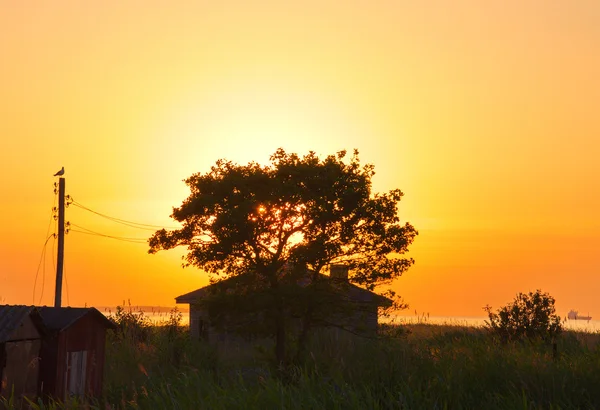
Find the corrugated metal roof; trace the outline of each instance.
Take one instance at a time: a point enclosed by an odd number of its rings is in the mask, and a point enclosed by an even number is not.
[[[46,329],[52,331],[60,331],[69,327],[86,315],[91,314],[107,328],[115,328],[114,324],[95,308],[79,308],[63,307],[59,308],[49,307],[41,307],[21,305],[0,305],[0,343],[6,342],[27,316],[34,315],[36,325],[45,333]]]
[[[0,305],[0,343],[6,342],[14,331],[16,330],[25,319],[28,316],[36,309],[34,306],[16,305]]]
[[[39,307],[38,310],[42,318],[44,324],[50,331],[60,331],[69,327],[87,314],[92,314],[103,324],[108,328],[114,328],[114,324],[95,308],[85,308],[63,307],[58,308],[54,307]]]

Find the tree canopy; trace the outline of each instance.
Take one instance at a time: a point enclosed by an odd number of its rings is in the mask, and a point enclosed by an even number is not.
[[[268,166],[253,162],[243,165],[219,159],[209,172],[194,174],[184,181],[191,191],[189,197],[178,207],[173,209],[172,217],[184,225],[180,230],[159,230],[149,239],[150,253],[186,245],[185,265],[192,265],[211,273],[214,279],[252,275],[251,287],[256,291],[266,289],[275,290],[282,287],[290,266],[301,266],[313,273],[312,280],[316,281],[333,264],[342,263],[348,267],[350,282],[370,290],[396,279],[414,263],[413,259],[402,257],[418,233],[410,223],[401,223],[398,213],[398,204],[404,194],[399,189],[373,194],[371,179],[375,173],[373,165],[361,165],[357,150],[348,158],[345,150],[321,159],[313,151],[302,156],[279,149],[271,157]],[[280,309],[285,309],[286,298],[276,298]]]

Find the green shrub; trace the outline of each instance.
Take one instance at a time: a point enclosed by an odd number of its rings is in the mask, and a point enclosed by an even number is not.
[[[537,340],[550,341],[554,341],[557,335],[562,332],[562,326],[560,317],[555,314],[555,299],[547,293],[543,293],[538,289],[535,293],[531,292],[527,294],[519,293],[513,302],[499,309],[495,314],[489,305],[484,308],[488,314],[489,319],[486,323],[487,328],[504,342],[511,341],[520,341],[526,339],[533,341]]]
[[[117,305],[115,314],[109,316],[109,319],[113,321],[117,326],[116,333],[119,337],[124,339],[127,338],[135,342],[147,342],[152,324],[151,320],[145,315],[143,311],[134,312],[130,305],[128,309]]]

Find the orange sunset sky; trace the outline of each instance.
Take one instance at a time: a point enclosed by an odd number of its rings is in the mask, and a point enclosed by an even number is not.
[[[0,170],[2,177],[0,209],[0,302],[15,304],[53,304],[55,241],[51,238],[36,283],[35,279],[54,201],[52,174],[64,166],[68,194],[86,207],[121,219],[161,226],[174,226],[168,215],[189,195],[182,180],[195,172],[206,172],[217,159],[265,162],[277,147],[302,154],[311,149],[322,155],[358,148],[363,162],[375,164],[374,191],[402,188],[401,216],[421,232],[409,253],[417,262],[394,286],[415,311],[433,315],[482,316],[484,304],[500,307],[519,293],[540,288],[554,295],[561,316],[572,307],[597,318],[600,310],[600,1],[488,1],[474,0],[400,1],[56,1],[4,0],[0,2]],[[147,255],[148,245],[71,232],[66,236],[64,302],[73,305],[116,305],[129,298],[133,304],[174,305],[174,297],[207,284],[207,275],[194,268],[181,269],[182,249]],[[111,236],[146,238],[153,232],[117,224],[70,205],[66,221]]]

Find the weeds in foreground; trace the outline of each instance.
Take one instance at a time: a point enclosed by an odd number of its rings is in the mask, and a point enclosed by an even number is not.
[[[559,355],[555,358],[547,344],[498,343],[483,329],[418,324],[401,329],[390,327],[383,328],[382,337],[376,340],[361,339],[337,332],[319,332],[312,338],[306,360],[287,370],[285,377],[274,371],[260,355],[240,355],[232,351],[240,347],[223,346],[212,347],[188,339],[186,329],[172,322],[171,326],[148,326],[144,341],[132,336],[138,333],[112,333],[108,339],[104,396],[93,402],[61,404],[32,404],[31,408],[42,409],[75,408],[104,409],[317,409],[479,409],[585,409],[600,408],[600,392],[596,387],[600,382],[600,335],[587,335],[566,331],[557,340]],[[237,360],[226,360],[234,354]],[[253,346],[245,346],[252,353]]]

